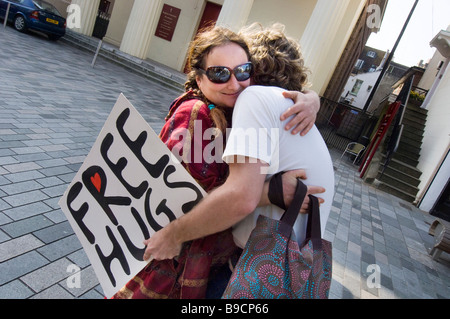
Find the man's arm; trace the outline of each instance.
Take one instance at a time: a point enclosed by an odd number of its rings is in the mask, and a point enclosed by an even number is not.
[[[266,175],[261,173],[261,168],[266,165],[261,162],[253,163],[236,163],[236,161],[229,165],[230,171],[229,176],[224,184],[211,193],[187,214],[174,221],[144,242],[147,246],[144,256],[145,261],[151,258],[159,260],[170,259],[178,256],[181,250],[182,243],[200,238],[226,230],[253,212],[257,206],[260,200]]]

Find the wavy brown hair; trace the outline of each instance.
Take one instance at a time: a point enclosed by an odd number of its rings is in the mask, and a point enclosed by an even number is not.
[[[203,94],[198,86],[196,79],[197,77],[202,75],[202,71],[199,69],[205,69],[205,62],[208,55],[214,48],[226,45],[232,43],[239,45],[246,53],[250,61],[250,53],[246,41],[241,36],[226,28],[218,26],[213,26],[201,31],[191,43],[189,48],[187,65],[188,69],[187,81],[185,84],[185,91],[193,90],[194,94],[210,105],[210,102]],[[210,116],[215,126],[221,130],[224,134],[227,127],[227,121],[224,110],[219,107],[216,107],[211,110]]]
[[[302,91],[307,84],[308,70],[305,66],[299,43],[293,39],[286,36],[284,32],[285,28],[282,24],[277,23],[268,28],[264,28],[259,24],[256,23],[242,29],[240,33],[246,40],[249,46],[251,58],[255,68],[253,80],[256,85],[275,86],[294,91]]]

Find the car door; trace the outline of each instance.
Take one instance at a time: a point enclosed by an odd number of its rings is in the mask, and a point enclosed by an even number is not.
[[[0,0],[0,18],[2,18],[3,19],[5,15],[7,7],[8,2],[3,0]]]
[[[23,0],[11,0],[5,1],[7,0],[1,0],[0,3],[0,17],[4,18],[7,8],[9,2],[11,4],[10,9],[8,17],[8,21],[12,21],[14,17],[18,10],[18,7],[25,1]]]

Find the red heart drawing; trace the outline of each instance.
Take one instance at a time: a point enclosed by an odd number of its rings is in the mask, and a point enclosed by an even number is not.
[[[98,173],[94,173],[96,174],[92,177],[91,176],[91,181],[93,185],[94,185],[98,192],[100,192],[101,188],[101,178],[99,174]]]

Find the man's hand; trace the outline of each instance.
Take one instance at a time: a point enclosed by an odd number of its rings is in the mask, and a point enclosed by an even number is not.
[[[293,199],[297,185],[297,178],[305,180],[307,179],[306,174],[304,170],[291,170],[293,171],[288,171],[282,175],[283,193],[285,204],[288,208]],[[307,186],[308,190],[307,195],[311,194],[317,196],[317,195],[325,192],[325,188],[318,186]],[[303,214],[307,214],[309,211],[309,198],[310,197],[306,196],[299,213]],[[318,196],[318,199],[320,204],[324,203],[324,200]]]
[[[171,223],[169,225],[152,235],[150,239],[145,240],[144,243],[147,246],[144,255],[144,260],[149,261],[150,259],[161,260],[172,259],[179,255],[182,247],[182,243],[179,243],[176,239],[173,232],[171,232]]]
[[[314,125],[317,118],[317,114],[320,109],[320,99],[318,95],[313,91],[308,91],[304,93],[293,91],[286,91],[288,92],[283,92],[283,96],[293,100],[295,104],[284,113],[283,113],[281,117],[281,121],[285,120],[291,116],[295,115],[289,122],[286,126],[285,130],[292,130],[293,135],[300,133],[301,136],[305,136],[311,129]]]

